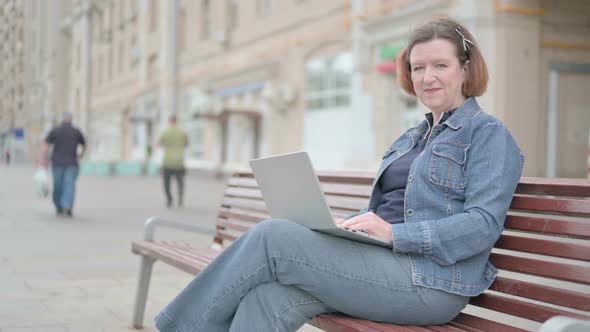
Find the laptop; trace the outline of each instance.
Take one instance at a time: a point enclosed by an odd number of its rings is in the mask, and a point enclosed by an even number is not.
[[[337,225],[334,220],[309,157],[305,151],[297,152],[250,160],[250,164],[266,205],[272,218],[289,220],[316,231],[361,242],[388,247],[392,247],[392,242],[377,237],[362,231],[356,231]]]

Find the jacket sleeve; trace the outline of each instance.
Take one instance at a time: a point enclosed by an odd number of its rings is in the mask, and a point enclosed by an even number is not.
[[[392,225],[394,252],[418,254],[431,257],[437,263],[444,266],[450,265],[490,249],[498,239],[503,229],[504,221],[521,174],[524,158],[516,143],[506,128],[499,121],[485,125],[474,133],[465,170],[467,179],[463,212],[438,220],[426,220],[417,222],[396,224]]]

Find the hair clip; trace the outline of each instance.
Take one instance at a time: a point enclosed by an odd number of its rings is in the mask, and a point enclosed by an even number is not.
[[[455,30],[462,39],[463,48],[465,52],[468,52],[470,48],[474,46],[474,43],[470,40],[465,37],[461,31],[461,28],[457,26],[455,29]]]

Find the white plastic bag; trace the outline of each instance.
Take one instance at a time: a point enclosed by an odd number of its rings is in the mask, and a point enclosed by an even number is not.
[[[34,178],[35,188],[38,195],[43,198],[47,197],[49,193],[49,178],[47,169],[43,167],[38,167],[34,175]]]

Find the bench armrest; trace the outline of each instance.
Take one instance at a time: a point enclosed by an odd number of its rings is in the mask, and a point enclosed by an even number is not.
[[[537,332],[577,332],[590,331],[590,320],[584,320],[563,316],[555,316],[546,321],[540,328]]]
[[[145,225],[144,236],[144,240],[149,241],[153,241],[156,228],[161,227],[171,228],[181,230],[200,233],[204,231],[202,226],[193,225],[182,222],[167,220],[160,217],[151,217],[146,220]]]

